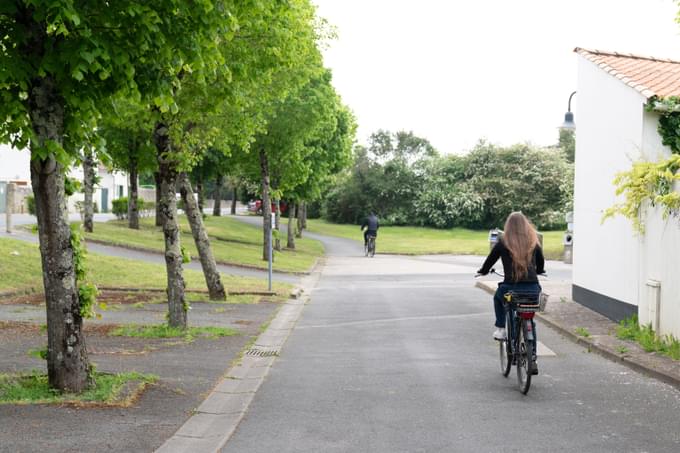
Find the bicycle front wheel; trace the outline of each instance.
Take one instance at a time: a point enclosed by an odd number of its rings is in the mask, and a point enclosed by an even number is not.
[[[524,394],[528,393],[531,383],[531,359],[533,348],[532,340],[528,340],[527,331],[527,322],[532,322],[529,320],[522,320],[518,333],[517,362],[517,374],[519,390]]]
[[[504,377],[508,376],[510,372],[512,364],[512,360],[510,350],[510,345],[507,339],[499,342],[500,368],[501,372]]]

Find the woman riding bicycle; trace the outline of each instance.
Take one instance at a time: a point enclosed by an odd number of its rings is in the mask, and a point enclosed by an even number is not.
[[[537,276],[545,272],[543,255],[535,228],[527,218],[520,212],[513,212],[508,217],[505,223],[503,234],[493,248],[478,273],[484,275],[488,274],[494,264],[501,258],[504,269],[504,280],[499,285],[494,297],[494,306],[496,319],[495,324],[494,339],[501,340],[506,339],[505,318],[505,310],[503,304],[504,296],[509,290],[540,293],[541,289]]]

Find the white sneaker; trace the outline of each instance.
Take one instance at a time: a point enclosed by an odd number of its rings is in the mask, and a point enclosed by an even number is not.
[[[493,334],[493,338],[496,340],[505,340],[507,337],[505,328],[496,328],[496,329]]]

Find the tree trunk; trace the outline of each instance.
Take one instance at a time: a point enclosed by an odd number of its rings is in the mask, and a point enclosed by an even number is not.
[[[185,212],[191,227],[192,233],[199,256],[211,300],[226,300],[226,294],[212,253],[208,236],[204,227],[201,213],[198,208],[189,179],[185,172],[180,175],[180,191],[184,204]]]
[[[224,183],[224,175],[217,175],[215,183],[215,187],[213,196],[214,202],[213,212],[213,216],[221,216],[221,190]]]
[[[235,183],[232,188],[232,193],[231,208],[230,213],[231,211],[231,215],[236,215],[236,212],[238,187]]]
[[[275,250],[281,251],[280,230],[280,200],[276,199],[274,203],[275,203],[275,224],[276,236],[274,246]]]
[[[262,200],[263,222],[263,260],[268,262],[269,258],[272,222],[271,224],[272,213],[271,211],[270,188],[270,181],[268,161],[265,151],[261,148],[260,153],[260,164],[262,183]]]
[[[196,183],[196,188],[198,196],[198,209],[201,216],[202,218],[204,215],[204,195],[203,191],[204,191],[203,177],[198,175]]]
[[[135,155],[136,149],[130,149],[131,155],[129,169],[129,182],[128,205],[128,214],[129,228],[134,229],[139,229],[139,220],[138,197],[138,163]]]
[[[91,148],[86,146],[84,151],[83,168],[84,175],[83,184],[84,197],[83,208],[83,224],[85,232],[93,232],[93,199],[95,175],[95,166],[96,164],[93,152]]]
[[[307,203],[303,201],[304,202],[301,202],[302,209],[302,213],[301,217],[302,219],[301,224],[302,230],[308,229],[307,228]]]
[[[48,379],[50,387],[58,390],[79,393],[89,386],[90,369],[80,313],[80,304],[74,266],[74,254],[71,242],[71,229],[68,221],[65,191],[65,169],[51,153],[44,159],[38,158],[48,140],[61,145],[64,131],[64,116],[63,101],[58,94],[53,80],[49,77],[33,80],[28,99],[30,118],[37,139],[31,142],[31,177],[36,207],[47,317],[47,359]]]
[[[156,213],[155,218],[155,226],[160,227],[158,226],[163,226],[163,219],[162,215],[163,215],[161,208],[161,181],[160,172],[154,172],[155,187],[155,192],[156,204],[155,209]]]
[[[171,147],[168,126],[162,122],[158,122],[154,130],[154,141],[157,151],[157,157],[159,169],[161,196],[159,205],[163,222],[163,230],[165,242],[165,255],[167,278],[167,291],[169,315],[168,322],[170,326],[186,329],[187,325],[187,311],[188,307],[185,300],[185,283],[183,278],[182,259],[182,254],[180,242],[180,232],[177,220],[176,192],[177,170],[174,162],[167,157]]]
[[[294,225],[294,215],[296,207],[294,203],[290,203],[288,207],[288,217],[287,240],[287,248],[295,250]]]
[[[296,237],[301,238],[302,236],[302,220],[303,202],[299,202],[297,205],[297,212],[296,214],[297,222]]]

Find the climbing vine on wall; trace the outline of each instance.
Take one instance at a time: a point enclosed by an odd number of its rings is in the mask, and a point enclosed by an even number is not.
[[[661,99],[654,97],[647,103],[646,110],[660,113],[658,132],[661,137],[663,145],[668,146],[672,152],[672,156],[668,159],[657,162],[647,162],[643,161],[635,162],[629,171],[619,173],[614,180],[617,195],[624,195],[625,201],[617,204],[606,210],[603,217],[603,221],[616,215],[621,215],[631,220],[636,231],[644,234],[643,212],[646,202],[653,207],[659,206],[662,210],[664,219],[670,216],[680,217],[680,193],[675,188],[675,182],[680,180],[678,172],[680,168],[680,98],[672,97]]]
[[[662,139],[662,143],[670,148],[674,154],[680,153],[680,98],[676,97],[670,97],[665,99],[651,98],[646,107],[647,111],[654,111],[660,113],[658,132]]]
[[[635,162],[630,170],[618,174],[614,181],[617,195],[624,195],[625,201],[614,205],[605,211],[603,220],[617,215],[621,215],[631,220],[636,231],[644,234],[644,225],[642,213],[645,203],[649,202],[651,206],[660,206],[663,210],[664,219],[670,216],[680,217],[680,193],[674,190],[674,181],[680,181],[680,175],[678,171],[680,167],[680,154],[673,154],[669,159],[658,162]]]

